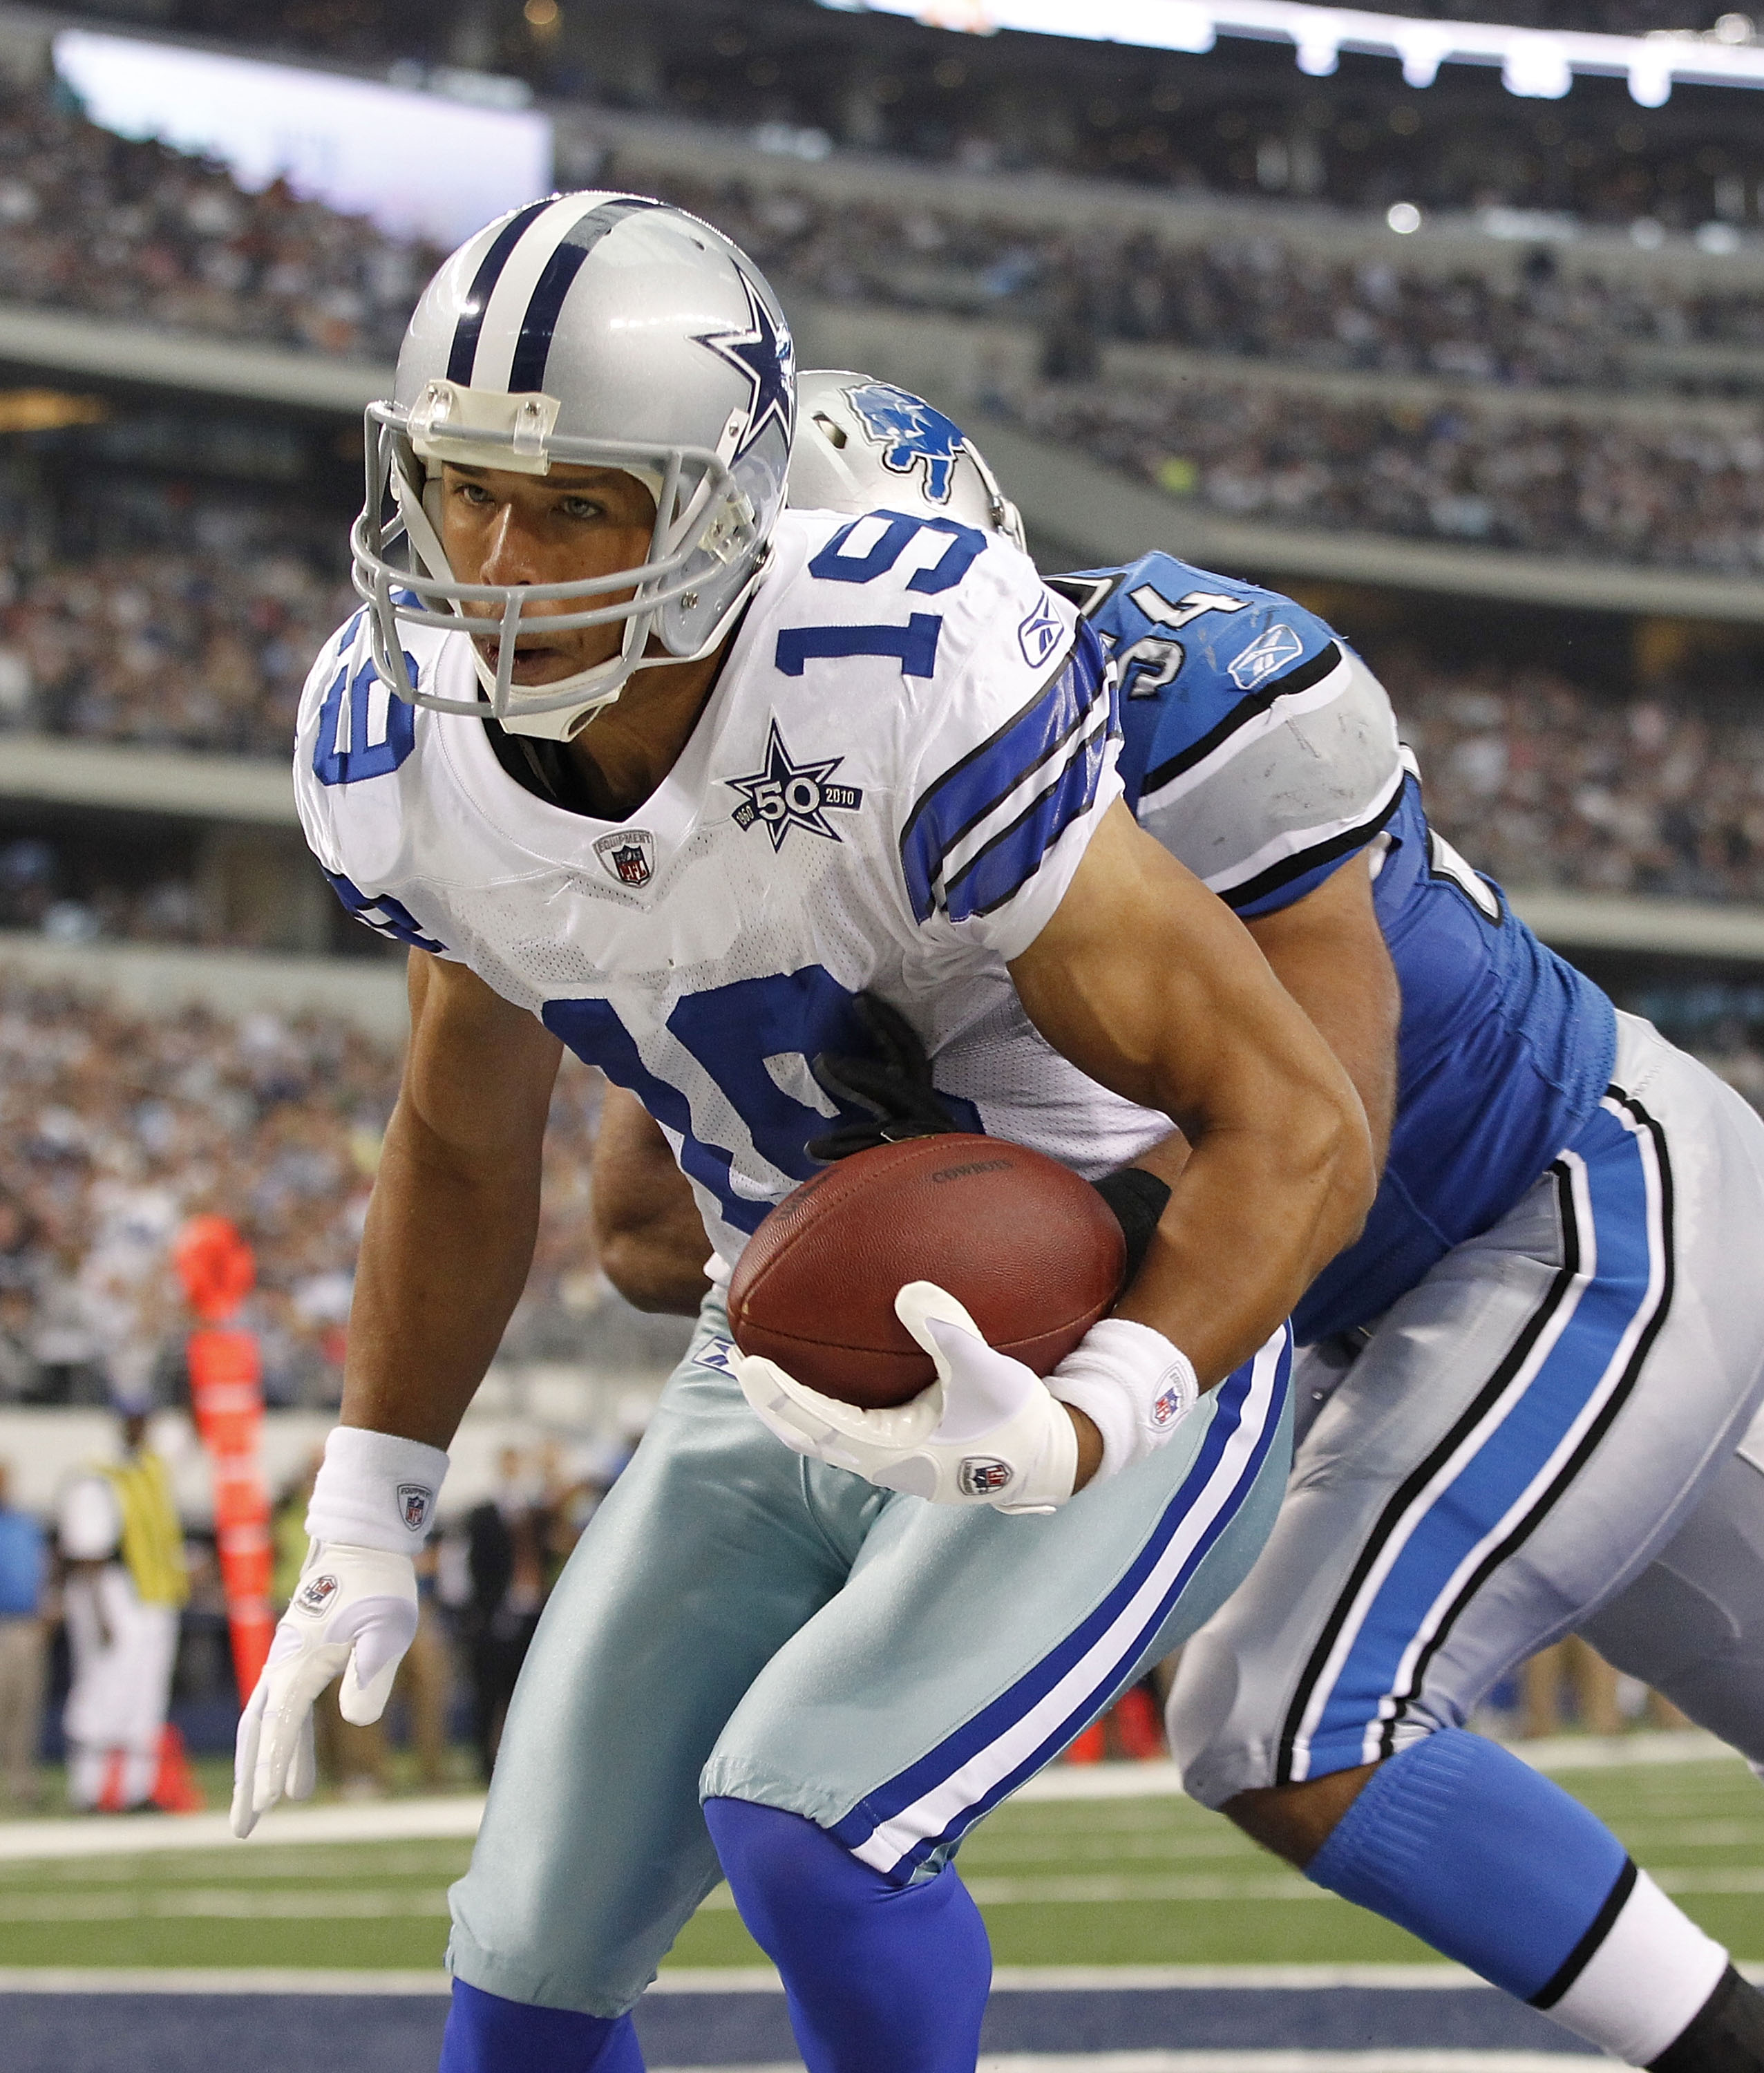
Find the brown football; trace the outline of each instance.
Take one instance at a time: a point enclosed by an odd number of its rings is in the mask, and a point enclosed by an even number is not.
[[[888,1144],[845,1158],[798,1188],[764,1219],[743,1251],[729,1287],[729,1312],[734,1341],[744,1354],[771,1358],[796,1379],[826,1395],[868,1409],[897,1406],[934,1380],[933,1364],[896,1317],[893,1299],[904,1283],[934,1281],[962,1301],[988,1341],[1045,1375],[1117,1300],[1126,1264],[1125,1240],[1115,1215],[1090,1185],[1052,1158],[991,1136],[954,1133]]]

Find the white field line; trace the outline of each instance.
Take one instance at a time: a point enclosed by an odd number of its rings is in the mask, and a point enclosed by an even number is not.
[[[0,1923],[89,1923],[159,1920],[446,1920],[449,1912],[445,1888],[314,1886],[253,1890],[234,1885],[145,1888],[130,1885],[94,1890],[0,1893]],[[967,1881],[971,1896],[983,1907],[1213,1902],[1321,1902],[1334,1896],[1296,1877],[1277,1875],[1235,1881],[1183,1875],[1057,1877],[1043,1879],[975,1877]],[[1764,1866],[1700,1871],[1666,1866],[1652,1872],[1662,1890],[1676,1894],[1746,1895],[1764,1894]],[[733,1894],[722,1884],[701,1904],[706,1911],[734,1912]]]
[[[109,1856],[134,1857],[153,1852],[232,1847],[233,1841],[225,1812],[188,1815],[119,1815],[0,1822],[0,1862]],[[378,1803],[279,1808],[264,1817],[247,1846],[472,1838],[484,1809],[481,1796],[463,1795]],[[1565,1737],[1511,1745],[1514,1752],[1539,1770],[1552,1773],[1738,1758],[1725,1744],[1700,1730],[1633,1733],[1614,1737]],[[1013,1804],[1179,1796],[1181,1777],[1173,1763],[1161,1762],[1052,1766],[1014,1795]]]
[[[451,1989],[449,1976],[441,1970],[262,1968],[0,1968],[0,1994],[84,1995],[144,1994],[204,1996],[284,1995],[350,1997],[446,1997]],[[1495,1991],[1461,1968],[1444,1964],[1287,1964],[998,1968],[993,1992],[1124,1993],[1148,1990],[1324,1991],[1336,1989]],[[781,1980],[770,1967],[669,1968],[647,1990],[653,1996],[782,1993]],[[1754,1984],[1764,1984],[1764,1964],[1740,1968]],[[1236,2054],[1223,2053],[1237,2073],[1251,2073]],[[1307,2060],[1308,2073],[1323,2073],[1314,2061]]]
[[[91,1815],[80,1818],[25,1820],[0,1824],[0,1862],[107,1856],[130,1857],[164,1850],[236,1848],[258,1849],[265,1845],[475,1838],[484,1808],[481,1795],[277,1809],[264,1817],[246,1844],[233,1837],[227,1814]]]
[[[980,2057],[976,2073],[1564,2073],[1567,2066],[1601,2067],[1618,2063],[1599,2055],[1572,2051],[1548,2052],[1399,2050],[1357,2051],[1251,2050],[1141,2050],[1078,2054],[1021,2054]],[[801,2062],[794,2060],[741,2067],[657,2068],[655,2073],[802,2073]]]

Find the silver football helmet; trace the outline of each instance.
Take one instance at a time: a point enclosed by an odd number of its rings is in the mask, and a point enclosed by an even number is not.
[[[793,507],[861,513],[883,506],[954,519],[1001,535],[1020,550],[1026,545],[1020,514],[1003,491],[978,447],[952,421],[911,392],[852,370],[816,370],[799,374],[797,432],[789,460],[789,501]]]
[[[567,740],[639,670],[710,653],[759,579],[783,500],[796,409],[791,334],[773,291],[745,254],[719,232],[682,211],[636,195],[591,192],[547,197],[494,222],[460,247],[431,282],[411,319],[399,357],[394,396],[366,410],[367,499],[352,534],[354,587],[369,604],[375,666],[398,694],[432,708],[493,716],[513,732]],[[641,480],[656,501],[648,557],[640,567],[574,581],[506,585],[460,582],[449,566],[440,537],[440,470],[445,461],[543,476],[555,463],[615,468]],[[484,697],[466,701],[413,690],[401,657],[400,622],[495,634],[496,662],[472,647]],[[623,622],[618,655],[543,687],[517,686],[511,675],[521,638]],[[537,604],[571,608],[540,618]]]

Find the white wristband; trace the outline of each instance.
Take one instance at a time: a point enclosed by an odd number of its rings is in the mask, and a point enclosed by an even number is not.
[[[1079,1346],[1046,1379],[1053,1395],[1089,1416],[1103,1440],[1103,1457],[1093,1482],[1102,1482],[1166,1445],[1201,1395],[1193,1366],[1184,1354],[1156,1329],[1127,1320],[1108,1317],[1093,1326]]]
[[[450,1461],[446,1451],[406,1438],[361,1428],[338,1426],[330,1432],[307,1511],[305,1530],[312,1541],[338,1542],[390,1552],[413,1555],[422,1548]]]

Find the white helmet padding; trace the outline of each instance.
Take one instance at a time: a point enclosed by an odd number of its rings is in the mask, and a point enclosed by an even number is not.
[[[794,420],[795,371],[789,331],[772,290],[738,247],[696,217],[641,196],[587,192],[537,201],[487,227],[452,254],[427,290],[406,331],[394,395],[366,410],[366,502],[352,534],[354,587],[369,604],[376,668],[399,694],[434,708],[494,717],[512,732],[567,740],[640,669],[702,657],[713,649],[757,582],[781,509]],[[468,584],[455,577],[440,541],[439,470],[448,461],[543,476],[556,464],[606,467],[634,476],[656,500],[656,517],[645,560],[608,575],[542,584]],[[435,624],[496,638],[495,664],[472,647],[484,698],[473,702],[413,690],[400,657],[399,623]],[[616,623],[624,628],[618,655],[543,687],[518,686],[511,676],[520,641]],[[578,608],[540,615],[533,606]]]
[[[1020,549],[1025,546],[1022,521],[977,447],[950,419],[911,392],[852,370],[817,370],[799,374],[797,433],[789,461],[789,501],[793,507],[860,513],[885,505],[934,517],[950,517],[1000,535]]]

